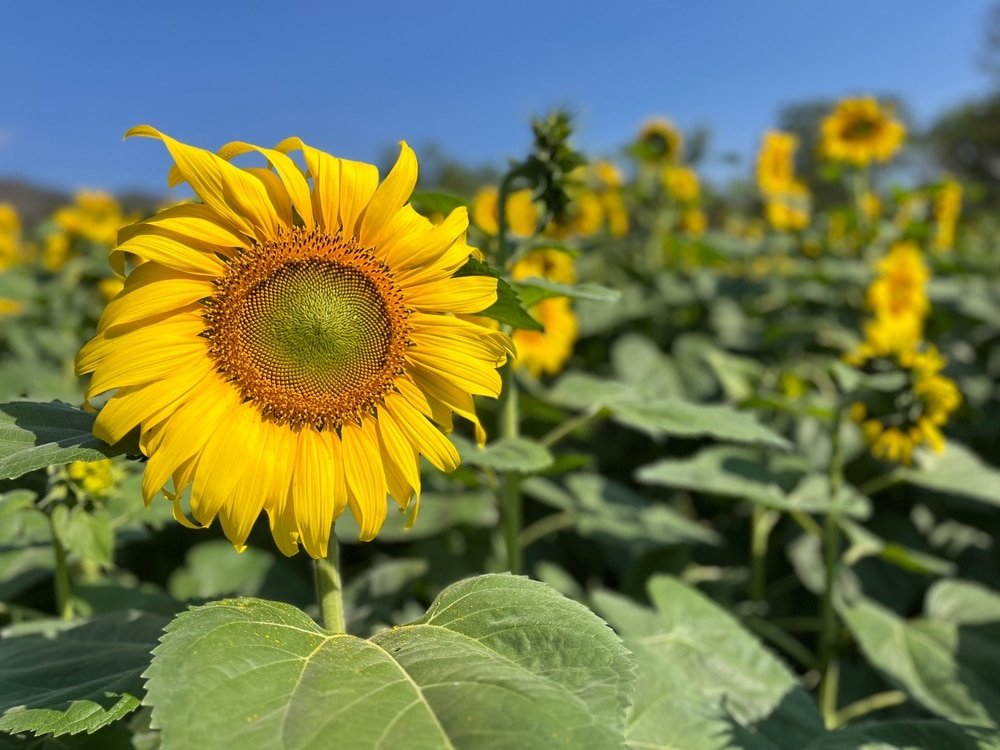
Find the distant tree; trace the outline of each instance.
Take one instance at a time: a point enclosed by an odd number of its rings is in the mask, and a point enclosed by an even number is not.
[[[1000,204],[1000,93],[994,93],[984,98],[968,102],[946,112],[938,118],[927,133],[926,140],[928,146],[943,166],[961,180],[976,184],[981,191],[984,204],[994,207]]]

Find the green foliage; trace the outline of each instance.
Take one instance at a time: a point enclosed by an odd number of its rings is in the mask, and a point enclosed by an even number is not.
[[[91,461],[136,451],[132,445],[109,446],[92,435],[94,415],[60,402],[44,403],[16,402],[0,405],[0,478],[15,478],[28,472],[48,467],[53,464],[63,464],[78,460]]]
[[[153,724],[162,728],[164,743],[175,748],[223,746],[236,740],[254,747],[316,748],[335,744],[352,747],[403,746],[410,748],[470,747],[617,748],[630,690],[632,666],[624,648],[610,630],[583,606],[564,599],[542,584],[510,576],[485,576],[456,583],[443,592],[424,616],[408,625],[379,633],[367,641],[351,636],[326,633],[295,607],[250,598],[215,602],[180,615],[169,627],[147,673],[148,700],[153,706]]]
[[[127,715],[138,707],[142,694],[141,674],[150,662],[150,653],[167,620],[153,614],[115,613],[80,624],[41,622],[8,633],[0,643],[0,730],[12,733],[26,732],[62,734],[94,731]]]

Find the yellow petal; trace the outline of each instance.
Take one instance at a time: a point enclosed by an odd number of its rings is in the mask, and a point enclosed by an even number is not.
[[[373,196],[378,185],[378,170],[371,164],[341,159],[339,199],[339,211],[340,225],[346,237],[359,237],[360,218]]]
[[[208,205],[192,203],[183,203],[163,210],[146,220],[121,228],[118,233],[118,243],[122,244],[134,237],[153,228],[218,248],[234,248],[246,246],[246,238],[238,229],[227,222]]]
[[[497,278],[482,276],[468,276],[441,280],[406,288],[404,292],[408,303],[413,307],[427,311],[435,311],[450,312],[458,314],[479,312],[487,308],[497,300]]]
[[[445,472],[453,471],[460,464],[460,458],[453,444],[421,414],[404,399],[389,396],[383,405],[391,414],[412,445],[436,467]]]
[[[213,249],[191,240],[178,239],[164,230],[150,228],[143,233],[132,237],[109,252],[109,262],[117,274],[124,275],[126,253],[131,253],[145,260],[188,273],[217,277],[224,274],[226,265]]]
[[[280,179],[294,208],[302,219],[306,228],[312,228],[315,224],[309,185],[299,168],[291,158],[281,151],[264,148],[247,143],[235,141],[224,145],[218,152],[220,156],[228,161],[236,156],[252,151],[256,151],[265,157],[276,172]]]
[[[180,174],[191,186],[197,195],[223,218],[245,234],[263,240],[276,235],[279,222],[264,185],[259,180],[208,151],[186,145],[147,125],[140,125],[128,130],[125,137],[140,136],[156,138],[162,141],[173,158]]]
[[[295,516],[302,544],[313,558],[327,557],[329,539],[334,519],[343,508],[338,502],[346,503],[346,498],[336,496],[336,473],[344,471],[341,465],[334,465],[334,457],[328,433],[321,434],[311,429],[304,429],[299,432],[291,499],[295,507]]]
[[[387,232],[392,228],[391,220],[408,200],[416,184],[418,169],[415,154],[405,142],[400,142],[400,154],[395,165],[386,178],[377,188],[364,212],[358,234],[361,244],[367,247],[377,247],[387,236]]]
[[[387,488],[378,443],[369,419],[363,427],[350,423],[345,424],[341,431],[344,467],[346,477],[350,507],[360,528],[360,540],[365,541],[373,539],[383,525],[387,512]]]
[[[185,274],[151,263],[139,265],[128,277],[123,291],[106,306],[98,324],[99,332],[114,326],[119,326],[146,318],[178,312],[196,302],[213,294],[215,290],[210,280],[203,277]]]

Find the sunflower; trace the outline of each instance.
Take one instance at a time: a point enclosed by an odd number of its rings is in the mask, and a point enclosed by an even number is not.
[[[506,218],[510,233],[515,236],[526,237],[533,235],[536,229],[539,213],[530,189],[523,189],[509,193],[506,202]],[[472,216],[474,224],[487,235],[495,235],[498,231],[498,214],[499,193],[496,187],[484,187],[473,198]]]
[[[654,118],[645,122],[641,128],[637,138],[636,146],[639,157],[644,161],[657,164],[669,162],[675,162],[680,159],[683,141],[680,131],[668,120],[664,118]]]
[[[885,162],[891,158],[902,145],[906,132],[904,126],[894,118],[891,109],[882,106],[872,97],[855,98],[840,101],[833,112],[822,121],[820,150],[823,156],[831,160],[851,163],[859,167],[868,165],[873,161]]]
[[[961,395],[954,381],[940,374],[946,362],[933,346],[922,349],[912,348],[887,357],[873,354],[857,364],[865,369],[874,372],[900,371],[906,376],[902,387],[891,392],[873,392],[866,395],[866,400],[853,403],[849,412],[852,421],[858,424],[875,457],[888,462],[910,464],[915,448],[926,445],[936,452],[944,451],[945,443],[940,429],[961,404]]]
[[[769,194],[765,207],[765,215],[769,224],[775,229],[781,231],[792,230],[797,231],[808,227],[810,219],[810,194],[804,183],[793,180],[783,187],[782,193]]]
[[[798,139],[795,135],[779,131],[767,131],[764,136],[756,162],[756,177],[759,190],[766,195],[785,193],[794,182],[794,155],[798,145]]]
[[[672,198],[682,203],[692,203],[698,200],[700,193],[700,182],[697,174],[692,168],[667,165],[661,173],[661,182],[666,193]]]
[[[554,375],[560,372],[572,355],[579,327],[569,299],[564,297],[546,298],[531,307],[530,311],[545,328],[542,332],[523,330],[513,332],[513,341],[518,354],[514,362],[515,367],[526,370],[536,379],[545,374]],[[536,277],[564,284],[574,284],[577,278],[571,255],[557,250],[536,250],[519,260],[512,270],[513,279],[520,281]]]
[[[0,271],[10,268],[17,262],[20,252],[20,242],[21,228],[19,216],[14,206],[8,203],[0,203]]]
[[[962,185],[953,179],[947,179],[938,189],[935,196],[933,209],[936,225],[933,242],[934,250],[945,251],[951,249],[954,244],[956,227],[961,210],[963,191]]]
[[[878,317],[896,320],[910,317],[921,323],[930,309],[926,289],[931,274],[922,257],[920,249],[912,242],[900,242],[892,246],[888,252],[877,264],[877,275],[867,290],[866,304]]]
[[[175,517],[186,525],[208,526],[217,516],[227,537],[240,549],[261,511],[267,513],[276,545],[288,556],[303,546],[312,557],[325,557],[333,520],[349,507],[366,541],[376,536],[386,516],[388,495],[415,519],[420,488],[419,455],[446,472],[458,466],[458,454],[437,425],[450,430],[453,412],[473,421],[479,442],[486,439],[475,413],[472,394],[497,396],[501,388],[498,367],[512,350],[507,336],[455,317],[484,309],[496,299],[495,278],[453,275],[469,258],[466,209],[458,208],[436,227],[406,204],[418,177],[415,155],[404,142],[396,165],[382,183],[373,165],[335,158],[291,137],[272,150],[234,141],[215,154],[179,142],[146,125],[126,134],[159,138],[175,161],[170,184],[186,181],[204,203],[175,206],[122,230],[110,257],[115,270],[124,274],[127,253],[141,261],[126,274],[124,290],[105,308],[96,335],[77,355],[76,372],[92,375],[85,399],[111,394],[96,418],[94,433],[113,444],[137,426],[146,463],[142,491],[147,504],[162,491],[173,502]],[[251,151],[264,156],[270,168],[237,168],[228,160]],[[190,519],[181,507],[181,496],[190,487]],[[287,154],[301,150],[306,175]]]

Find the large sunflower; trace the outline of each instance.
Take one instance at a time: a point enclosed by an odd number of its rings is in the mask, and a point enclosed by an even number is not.
[[[312,557],[325,557],[332,521],[348,507],[360,526],[362,539],[373,539],[386,517],[388,496],[415,514],[420,488],[419,455],[444,471],[457,467],[459,456],[437,425],[450,430],[453,412],[473,421],[480,441],[485,438],[475,414],[472,394],[497,396],[501,387],[496,368],[512,349],[507,336],[456,317],[484,309],[496,299],[496,279],[475,276],[452,278],[472,252],[465,239],[468,221],[465,209],[457,209],[436,227],[406,204],[416,182],[417,163],[406,143],[394,168],[381,184],[375,166],[332,157],[292,137],[271,150],[235,141],[214,154],[179,142],[146,125],[127,133],[161,139],[175,161],[170,184],[186,180],[203,203],[176,206],[122,230],[110,260],[125,275],[126,253],[139,259],[99,322],[97,335],[77,355],[77,372],[93,374],[85,398],[111,393],[96,419],[95,435],[113,444],[138,426],[141,450],[147,458],[142,491],[147,504],[162,491],[171,499],[179,522],[207,526],[217,515],[228,538],[240,548],[259,514],[266,511],[277,547],[290,556],[302,545]],[[237,168],[229,160],[248,151],[263,155],[271,168]],[[189,487],[191,521],[179,501]],[[287,154],[302,151],[306,174]]]
[[[864,167],[873,161],[887,162],[902,145],[906,133],[904,125],[894,118],[892,111],[871,97],[841,100],[833,112],[822,121],[820,150],[825,158],[851,163]]]

